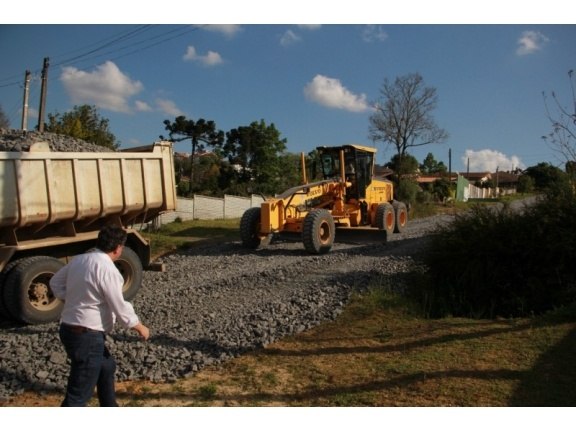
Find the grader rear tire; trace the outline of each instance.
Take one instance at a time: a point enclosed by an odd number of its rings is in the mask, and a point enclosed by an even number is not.
[[[318,254],[324,254],[329,252],[333,245],[335,237],[335,225],[332,216],[327,210],[321,209],[313,210],[305,217],[302,230],[303,243],[305,248],[309,253]]]
[[[406,205],[402,202],[398,201],[394,201],[392,205],[395,213],[395,224],[394,233],[400,233],[404,232],[408,222],[408,213]]]

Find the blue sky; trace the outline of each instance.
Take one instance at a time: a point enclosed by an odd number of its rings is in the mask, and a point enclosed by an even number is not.
[[[84,19],[71,17],[70,24],[42,24],[44,20],[29,22],[17,18],[0,23],[0,105],[15,128],[20,128],[24,74],[26,68],[33,72],[30,94],[29,128],[36,126],[40,95],[40,73],[44,57],[50,58],[46,112],[64,112],[79,104],[97,105],[102,116],[110,120],[110,129],[125,147],[151,143],[166,132],[162,121],[181,115],[212,120],[224,131],[260,120],[275,124],[291,152],[311,151],[315,146],[354,143],[373,145],[367,136],[372,103],[378,98],[383,81],[414,72],[420,73],[426,84],[437,89],[438,106],[434,113],[437,124],[451,135],[446,143],[425,146],[411,153],[421,162],[429,151],[448,166],[448,153],[451,148],[453,170],[465,171],[470,162],[470,171],[521,168],[547,161],[559,166],[565,161],[540,138],[551,130],[541,93],[555,91],[569,104],[568,70],[576,68],[576,26],[564,24],[334,24],[314,25],[266,24],[222,25],[166,24],[142,25],[153,20],[147,16],[127,25],[87,24]],[[394,151],[377,142],[379,163],[388,162]],[[176,151],[189,151],[189,144],[177,144]]]

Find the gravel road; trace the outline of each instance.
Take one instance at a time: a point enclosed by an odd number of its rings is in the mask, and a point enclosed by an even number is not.
[[[306,253],[301,243],[278,242],[258,251],[246,250],[237,242],[193,246],[189,250],[161,258],[167,270],[163,272],[145,272],[142,289],[132,302],[142,321],[151,328],[152,335],[148,342],[139,341],[133,333],[117,327],[107,341],[118,362],[118,381],[145,379],[157,382],[171,381],[190,375],[208,365],[228,360],[250,350],[264,346],[280,338],[298,333],[336,317],[349,300],[352,293],[366,288],[372,279],[387,278],[393,287],[402,290],[402,275],[418,265],[414,257],[430,229],[450,217],[442,216],[411,221],[405,233],[395,235],[385,244],[360,245],[336,244],[330,253],[318,256]],[[20,326],[7,322],[0,322],[0,399],[5,399],[26,389],[64,391],[68,370],[66,355],[58,338],[57,323],[32,326]]]

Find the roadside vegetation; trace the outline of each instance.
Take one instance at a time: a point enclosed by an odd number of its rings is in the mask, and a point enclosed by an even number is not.
[[[498,210],[492,206],[473,206],[470,211],[458,214],[452,224],[441,229],[433,236],[424,258],[428,270],[423,281],[413,292],[429,317],[462,316],[475,318],[520,317],[536,315],[570,304],[576,300],[576,209],[576,201],[573,188],[568,184],[548,190],[545,195],[534,204],[519,211],[513,210],[506,204]]]

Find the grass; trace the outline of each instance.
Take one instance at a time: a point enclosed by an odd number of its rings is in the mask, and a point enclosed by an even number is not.
[[[423,318],[403,299],[374,287],[368,294],[356,298],[336,321],[324,324],[302,334],[288,338],[218,366],[208,367],[192,377],[179,381],[177,391],[173,384],[148,384],[150,391],[137,391],[143,383],[120,384],[119,396],[122,403],[143,406],[371,406],[574,406],[576,402],[576,372],[572,366],[576,348],[576,306],[568,307],[538,318],[506,320],[479,320],[456,318],[433,320]]]
[[[186,248],[199,241],[239,240],[239,218],[233,219],[201,220],[177,221],[165,225],[155,232],[147,232],[143,235],[149,240],[151,247],[153,256],[157,257],[181,248]]]

